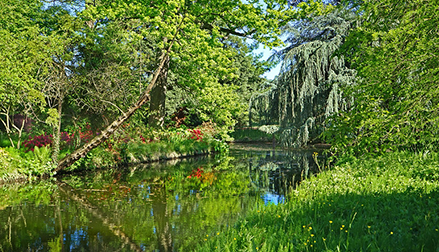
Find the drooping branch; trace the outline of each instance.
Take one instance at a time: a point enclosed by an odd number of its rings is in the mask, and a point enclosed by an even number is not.
[[[352,85],[355,81],[356,72],[348,67],[343,56],[334,55],[337,49],[342,45],[352,23],[350,16],[343,13],[334,12],[325,16],[317,17],[311,22],[306,22],[292,25],[296,29],[287,30],[292,36],[286,40],[291,45],[274,56],[283,60],[281,73],[276,80],[276,88],[267,93],[261,94],[252,101],[252,106],[260,112],[267,119],[262,123],[269,124],[276,124],[280,126],[281,141],[283,145],[290,147],[301,147],[313,141],[320,141],[319,137],[325,128],[325,120],[334,114],[346,109],[348,105],[348,100],[339,87],[343,85]],[[299,34],[294,33],[294,30],[302,30]],[[267,113],[268,108],[277,108]]]

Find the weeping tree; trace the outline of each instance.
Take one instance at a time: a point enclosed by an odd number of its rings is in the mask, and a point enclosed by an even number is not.
[[[281,72],[274,82],[275,86],[268,91],[263,93],[254,99],[253,104],[261,113],[268,112],[267,108],[272,108],[269,115],[265,117],[264,124],[278,124],[282,143],[286,147],[299,147],[311,142],[316,142],[325,128],[324,120],[331,115],[345,109],[350,104],[339,87],[343,85],[349,85],[355,82],[356,71],[349,68],[343,56],[334,55],[336,51],[340,48],[354,23],[355,15],[348,10],[336,9],[323,15],[309,17],[300,21],[290,22],[284,29],[284,33],[289,36],[286,40],[287,47],[277,52],[272,56],[282,60]]]

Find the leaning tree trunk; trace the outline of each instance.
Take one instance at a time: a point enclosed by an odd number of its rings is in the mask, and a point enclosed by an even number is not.
[[[149,101],[150,97],[149,93],[154,87],[166,63],[169,59],[169,55],[172,45],[174,41],[171,41],[167,51],[162,55],[160,63],[153,76],[153,78],[147,88],[140,97],[137,102],[108,126],[99,135],[94,138],[88,143],[79,149],[76,150],[71,154],[60,160],[57,167],[52,171],[56,172],[60,171],[68,167],[81,158],[86,156],[88,152],[100,145],[100,144],[106,140],[145,103]]]
[[[165,107],[166,96],[167,82],[167,77],[169,66],[169,58],[165,63],[163,68],[161,72],[158,77],[157,84],[151,91],[150,110],[148,120],[148,125],[152,127],[161,128],[164,124],[164,119],[166,110]]]

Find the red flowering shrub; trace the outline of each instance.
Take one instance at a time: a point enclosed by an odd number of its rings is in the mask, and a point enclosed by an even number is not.
[[[188,137],[191,139],[199,140],[201,141],[203,137],[203,134],[200,129],[192,129],[188,131],[192,134]]]
[[[85,127],[85,129],[81,129],[83,128],[79,127],[79,134],[81,141],[86,143],[90,141],[94,136],[93,131],[92,132],[90,124],[87,123]]]
[[[141,135],[140,134],[140,138],[143,143],[146,143],[146,139]]]
[[[53,140],[53,135],[44,133],[45,134],[33,136],[29,136],[28,139],[23,142],[24,147],[27,148],[26,152],[30,151],[34,151],[35,147],[39,147],[39,148],[44,146],[51,145]],[[60,139],[60,141],[61,145],[66,146],[71,145],[73,141],[74,134],[70,135],[69,134],[68,132],[61,132]]]
[[[38,148],[52,144],[52,140],[53,136],[52,135],[42,134],[44,135],[30,136],[29,136],[27,141],[26,139],[23,143],[24,147],[27,148],[26,152],[30,151],[34,151],[35,146],[36,147],[40,147]]]
[[[61,142],[67,145],[70,145],[73,141],[74,137],[74,133],[73,132],[70,136],[68,132],[61,132],[60,138]]]

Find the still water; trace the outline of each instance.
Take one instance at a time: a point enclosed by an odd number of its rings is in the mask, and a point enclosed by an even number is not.
[[[274,151],[267,147],[235,145],[228,156],[204,157],[195,159],[179,160],[163,163],[145,164],[78,175],[65,176],[54,181],[42,181],[35,183],[4,185],[0,189],[0,251],[190,251],[205,238],[216,234],[231,226],[239,218],[245,216],[247,212],[265,204],[281,204],[288,200],[288,192],[294,188],[300,180],[318,171],[317,163],[323,162],[312,156],[315,151]]]

